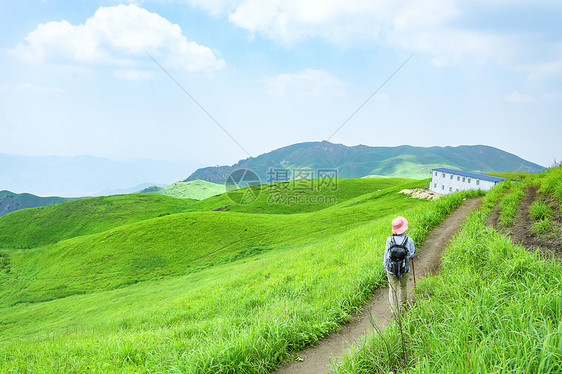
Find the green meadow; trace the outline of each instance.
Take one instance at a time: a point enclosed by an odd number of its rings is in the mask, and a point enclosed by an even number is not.
[[[0,219],[0,224],[14,234],[2,238],[0,278],[3,285],[0,295],[0,372],[111,372],[266,373],[294,352],[333,331],[367,300],[372,290],[385,283],[380,263],[390,220],[397,214],[405,215],[413,225],[410,233],[418,243],[467,196],[459,194],[431,202],[411,198],[396,191],[423,185],[426,181],[380,179],[340,180],[338,190],[319,193],[339,198],[328,207],[309,204],[267,204],[268,197],[275,193],[265,187],[256,202],[229,210],[215,210],[226,205],[228,195],[196,202],[149,194],[80,200],[42,209],[15,212]],[[33,242],[24,234],[17,236],[20,229],[32,234]],[[69,232],[63,228],[82,228]]]
[[[373,290],[386,284],[381,262],[391,218],[403,214],[410,223],[409,233],[419,248],[430,231],[468,198],[479,196],[480,192],[455,193],[433,201],[414,199],[398,192],[403,188],[423,187],[427,181],[365,178],[338,181],[337,190],[303,191],[293,186],[266,185],[250,187],[257,199],[246,205],[234,204],[226,193],[199,201],[151,194],[136,194],[74,201],[50,207],[15,212],[0,218],[0,281],[3,286],[0,293],[0,372],[29,373],[268,373],[295,352],[336,330],[371,297]],[[370,373],[380,366],[382,372],[408,370],[428,373],[451,372],[557,372],[560,368],[562,299],[560,266],[525,250],[484,225],[487,214],[503,201],[521,186],[507,182],[488,193],[480,211],[473,213],[446,252],[441,274],[420,283],[416,293],[418,303],[402,319],[409,360],[404,360],[398,326],[393,324],[380,336],[345,360],[343,372]],[[559,191],[558,176],[549,171],[540,177],[528,179],[548,195]],[[292,203],[275,202],[281,192],[296,198]],[[545,277],[534,276],[538,271],[549,272]],[[501,209],[501,216],[511,214],[508,209]]]
[[[202,200],[212,196],[220,194],[225,192],[225,188],[224,184],[217,184],[202,180],[193,180],[195,181],[183,182],[177,182],[165,187],[151,186],[139,192],[144,193],[151,193],[169,196],[179,198],[188,198],[198,200]]]

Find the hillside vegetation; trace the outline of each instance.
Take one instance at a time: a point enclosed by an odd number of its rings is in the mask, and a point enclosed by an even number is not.
[[[218,184],[200,180],[196,180],[188,182],[177,182],[165,187],[151,186],[139,192],[142,193],[153,193],[179,198],[187,198],[199,200],[202,200],[212,196],[220,194],[225,192],[225,188],[224,184]]]
[[[383,179],[339,179],[334,191],[331,187],[320,187],[318,180],[305,180],[274,183],[250,187],[215,196],[193,204],[190,208],[198,211],[209,210],[246,212],[247,213],[283,214],[307,213],[329,208],[336,208],[373,200],[382,200],[383,195],[391,195],[396,196],[396,192],[406,188],[423,187],[426,182],[401,178]],[[232,201],[241,201],[246,194],[256,199],[245,204],[237,204]]]
[[[37,225],[25,225],[24,233],[35,232],[37,236],[58,242],[37,250],[13,251],[10,255],[13,276],[7,280],[11,286],[0,291],[0,305],[50,300],[71,295],[112,289],[146,280],[184,274],[223,262],[230,262],[262,252],[303,245],[322,238],[328,233],[336,233],[398,209],[427,203],[421,200],[413,200],[397,192],[394,186],[359,197],[362,203],[351,202],[351,207],[339,205],[307,215],[272,215],[206,211],[167,215],[173,209],[185,208],[181,200],[150,195],[125,196],[83,200],[51,208],[48,213],[37,219]],[[82,236],[64,230],[78,224],[85,231],[97,231],[97,234]],[[366,181],[359,181],[359,187],[388,185],[388,181]],[[162,218],[146,219],[160,211],[148,211],[150,207],[159,207],[167,212]],[[121,220],[124,213],[139,223],[126,224]],[[46,223],[58,219],[60,224],[47,228]],[[13,235],[17,239],[29,242],[28,236]],[[112,224],[114,229],[101,232],[101,228]],[[14,241],[10,247],[22,245]],[[10,225],[17,224],[12,220],[7,220]],[[74,239],[62,240],[71,235]],[[348,188],[357,191],[361,188]]]
[[[33,360],[35,370],[46,372],[140,372],[235,373],[268,372],[292,352],[332,331],[363,303],[373,289],[383,284],[384,274],[379,266],[390,221],[397,213],[406,216],[412,224],[411,236],[421,245],[427,233],[470,195],[457,194],[432,202],[410,198],[395,191],[403,187],[424,182],[398,181],[388,187],[389,180],[346,181],[341,187],[342,202],[315,210],[296,206],[293,214],[264,214],[208,210],[216,204],[204,205],[205,200],[186,205],[202,204],[203,210],[168,215],[116,226],[103,232],[79,236],[29,250],[3,249],[0,279],[4,287],[0,292],[0,371],[23,371]],[[144,204],[133,204],[141,211]],[[371,192],[364,193],[370,183]],[[277,205],[268,208],[274,213]]]
[[[503,183],[488,194],[481,209],[472,213],[464,224],[462,230],[447,247],[438,276],[421,280],[416,291],[416,304],[401,315],[400,324],[394,323],[383,332],[368,339],[368,344],[346,358],[344,364],[336,373],[380,373],[405,371],[416,373],[472,372],[521,373],[558,373],[562,371],[562,266],[551,255],[547,258],[537,248],[526,248],[513,241],[508,232],[500,232],[486,226],[486,218],[499,203],[502,207],[500,220],[504,227],[513,227],[512,219],[515,215],[511,207],[520,205],[521,193],[530,185],[538,186],[543,198],[556,199],[552,213],[560,214],[562,210],[562,168],[558,167],[527,179],[523,184]],[[562,231],[559,222],[550,224],[549,234],[561,237]],[[522,214],[534,214],[523,210]]]
[[[189,206],[194,200],[182,200],[164,196],[141,194],[130,194],[80,199],[50,206],[18,211],[5,216],[0,219],[0,248],[30,248],[54,243],[66,239],[100,232],[120,226],[153,218],[186,211]]]

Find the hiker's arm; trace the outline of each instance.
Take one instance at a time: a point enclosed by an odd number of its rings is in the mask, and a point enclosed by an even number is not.
[[[387,238],[386,245],[385,244],[385,249],[383,257],[383,268],[385,269],[385,273],[386,271],[385,265],[388,261],[389,255],[390,241],[391,243],[390,238]]]
[[[408,258],[411,258],[415,256],[416,254],[416,250],[414,242],[410,237],[410,240],[408,240]]]

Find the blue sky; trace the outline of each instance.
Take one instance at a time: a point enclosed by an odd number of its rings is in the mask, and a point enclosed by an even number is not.
[[[0,2],[0,153],[31,155],[90,155],[119,159],[151,159],[184,160],[194,167],[231,163],[293,143],[325,140],[410,56],[410,60],[330,141],[350,145],[392,146],[406,144],[421,146],[479,144],[494,146],[545,166],[562,159],[562,3],[558,1],[481,0],[372,1],[350,0],[191,0],[99,1],[21,0]],[[227,135],[148,55],[152,56],[231,136]]]

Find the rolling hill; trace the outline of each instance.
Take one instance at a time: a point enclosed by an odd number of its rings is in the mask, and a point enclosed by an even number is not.
[[[0,217],[9,213],[23,209],[47,206],[60,203],[71,200],[71,198],[55,197],[40,197],[32,194],[26,193],[19,194],[4,190],[5,191],[0,191]]]
[[[447,167],[479,172],[543,172],[544,167],[524,160],[517,156],[490,146],[479,145],[451,147],[417,147],[405,145],[396,147],[373,147],[361,145],[351,147],[324,141],[300,143],[281,148],[258,156],[242,160],[231,166],[222,166],[201,168],[192,173],[184,182],[200,179],[215,183],[224,183],[230,173],[237,169],[245,168],[254,171],[263,183],[276,180],[271,178],[270,170],[289,170],[309,168],[314,170],[325,169],[338,169],[338,178],[360,178],[370,176],[396,177],[422,179],[428,178],[430,169],[437,167]]]
[[[199,201],[180,199],[153,194],[137,194],[78,200],[49,207],[24,210],[0,218],[0,231],[9,232],[0,244],[0,355],[0,372],[26,372],[30,365],[38,372],[131,373],[135,372],[240,373],[269,373],[294,352],[339,329],[387,279],[380,265],[391,220],[397,215],[405,216],[411,225],[407,233],[419,247],[432,229],[468,198],[483,194],[477,191],[456,193],[432,201],[418,200],[396,192],[403,188],[425,185],[425,181],[383,178],[341,179],[336,191],[303,191],[305,199],[286,204],[275,204],[268,200],[278,195],[279,184],[247,187],[246,191],[260,188],[260,195],[248,205],[232,204],[227,193]],[[495,339],[487,361],[470,362],[473,369],[483,363],[488,370],[509,364],[512,372],[534,361],[534,367],[556,368],[560,313],[559,265],[530,257],[484,225],[484,220],[512,185],[504,184],[491,191],[483,207],[457,237],[456,253],[442,265],[459,273],[467,281],[453,277],[427,288],[420,287],[420,301],[437,304],[426,314],[414,304],[408,314],[421,317],[408,320],[408,335],[427,329],[436,336],[433,373],[447,370],[440,358],[456,343],[471,344],[468,351],[476,358],[485,339]],[[416,343],[412,350],[417,360],[427,356],[425,345]],[[559,176],[541,184],[553,191],[561,191]],[[534,354],[531,361],[516,352],[530,340],[533,345],[524,349]],[[494,293],[493,298],[473,297],[486,286]],[[490,321],[490,313],[507,306],[516,312],[499,314]],[[549,283],[535,275],[548,265]],[[443,335],[453,322],[458,323],[458,334]],[[337,198],[325,204],[307,204],[333,195]],[[467,363],[465,355],[456,362],[461,372]],[[400,349],[399,340],[391,337],[391,349]],[[519,304],[518,297],[534,296],[534,300]],[[465,340],[467,327],[478,338]],[[509,332],[509,338],[498,340],[498,332]],[[528,293],[527,282],[532,281],[536,292]],[[544,320],[538,329],[527,327]],[[521,342],[509,344],[522,333]],[[435,329],[426,322],[433,317]],[[497,349],[510,352],[505,357]],[[439,307],[443,301],[452,307]],[[490,307],[481,308],[485,299]],[[483,265],[491,270],[482,273]],[[444,338],[447,343],[436,346]]]
[[[124,225],[149,219],[187,211],[188,206],[195,200],[185,199],[177,199],[166,196],[143,194],[129,194],[112,196],[87,198],[70,201],[59,204],[32,209],[20,210],[0,218],[0,247],[17,248],[30,248],[53,243],[78,236],[93,234]]]
[[[7,232],[0,242],[0,327],[0,371],[20,371],[27,367],[32,351],[34,368],[46,372],[186,372],[222,372],[230,358],[220,356],[235,342],[244,346],[262,334],[262,329],[277,329],[276,323],[288,323],[282,330],[265,333],[267,344],[292,340],[301,345],[332,329],[348,318],[350,305],[358,303],[383,277],[373,263],[388,232],[388,220],[397,213],[406,215],[420,226],[411,232],[418,240],[449,211],[447,200],[438,203],[415,199],[396,192],[403,187],[421,186],[423,181],[380,179],[359,179],[342,182],[337,191],[338,200],[312,209],[305,204],[284,205],[270,204],[268,214],[252,212],[266,203],[258,200],[237,211],[214,210],[228,199],[225,193],[214,202],[186,200],[152,194],[137,194],[77,200],[49,207],[19,211],[0,218],[0,232]],[[235,363],[231,372],[248,372],[239,363]],[[274,196],[271,191],[263,190],[263,197]],[[159,365],[146,355],[162,360]],[[213,360],[220,370],[208,366]],[[245,347],[240,357],[249,357]]]
[[[224,184],[217,184],[201,180],[193,180],[195,181],[183,182],[176,182],[166,187],[150,186],[138,192],[141,193],[151,193],[164,195],[179,198],[187,198],[199,200],[202,200],[212,196],[220,194],[225,192],[225,188]]]
[[[265,200],[237,212],[211,209],[216,204],[152,194],[134,194],[82,199],[52,206],[15,212],[0,219],[0,253],[9,258],[10,274],[5,280],[7,285],[0,293],[0,308],[21,303],[38,303],[80,294],[112,290],[140,282],[198,272],[210,266],[229,263],[264,253],[296,249],[350,228],[400,209],[422,206],[429,202],[397,193],[399,189],[420,186],[423,182],[404,179],[360,179],[345,181],[339,188],[339,200],[334,200],[329,204],[321,204],[312,209],[296,204],[287,206],[272,204],[267,212],[277,214],[254,214],[255,209],[262,211],[270,191],[264,191]]]

